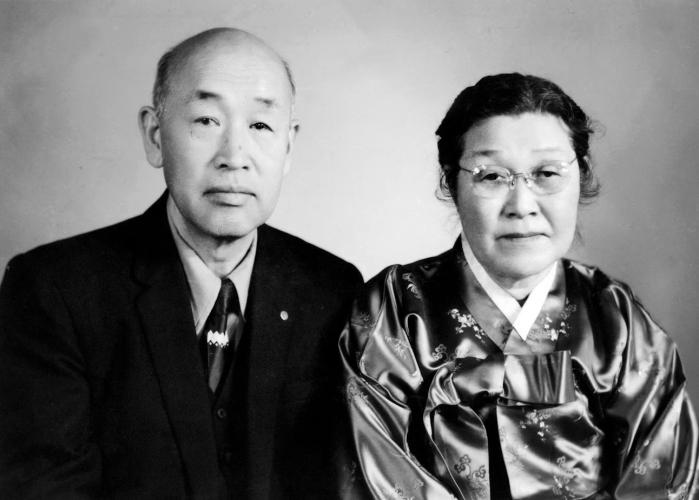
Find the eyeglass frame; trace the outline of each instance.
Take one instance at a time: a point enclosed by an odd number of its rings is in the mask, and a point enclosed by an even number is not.
[[[540,166],[526,172],[514,173],[508,168],[497,164],[479,164],[472,169],[468,169],[459,165],[458,169],[469,173],[472,175],[472,179],[485,168],[492,167],[500,167],[507,171],[507,182],[504,184],[508,187],[508,191],[514,190],[517,178],[522,177],[527,188],[528,188],[537,195],[552,195],[561,191],[556,191],[549,193],[538,193],[531,187],[536,184],[532,174],[536,168],[540,168]],[[546,165],[555,165],[559,167],[563,167],[562,173],[568,173],[568,171],[574,163],[578,161],[577,154],[573,159],[567,162],[563,161],[550,162]]]

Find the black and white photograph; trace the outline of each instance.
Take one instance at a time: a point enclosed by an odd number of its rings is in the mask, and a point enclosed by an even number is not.
[[[693,0],[200,0],[0,0],[0,498],[7,499],[484,500],[699,499],[699,337],[699,29],[699,3]]]

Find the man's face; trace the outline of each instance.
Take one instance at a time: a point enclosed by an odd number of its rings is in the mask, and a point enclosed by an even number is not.
[[[194,53],[173,76],[159,121],[159,133],[161,161],[170,194],[192,236],[220,241],[244,236],[266,221],[277,203],[283,178],[289,167],[289,156],[296,129],[291,119],[292,98],[290,84],[281,62],[262,48],[243,42],[237,44],[214,42]]]

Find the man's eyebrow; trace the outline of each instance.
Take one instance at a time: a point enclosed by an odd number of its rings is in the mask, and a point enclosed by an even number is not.
[[[214,100],[219,101],[223,99],[221,95],[211,91],[200,89],[196,89],[191,95],[188,101],[191,102],[202,100]]]
[[[196,89],[188,100],[189,102],[210,100],[221,101],[223,100],[223,96],[215,92],[202,89]],[[262,97],[255,97],[254,100],[259,103],[270,109],[280,107],[280,104],[278,100],[274,98]]]
[[[270,108],[276,108],[280,106],[278,101],[276,99],[272,98],[259,97],[255,97],[255,101],[264,105],[265,107]]]

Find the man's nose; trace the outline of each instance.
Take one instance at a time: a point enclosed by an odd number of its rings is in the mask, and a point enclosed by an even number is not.
[[[249,135],[246,127],[239,125],[229,125],[222,135],[215,163],[217,168],[240,169],[249,168]]]
[[[506,202],[504,206],[504,212],[507,217],[522,218],[531,215],[535,215],[539,213],[538,196],[530,189],[528,179],[522,176],[517,176],[514,180],[514,186],[509,189],[507,195]]]

